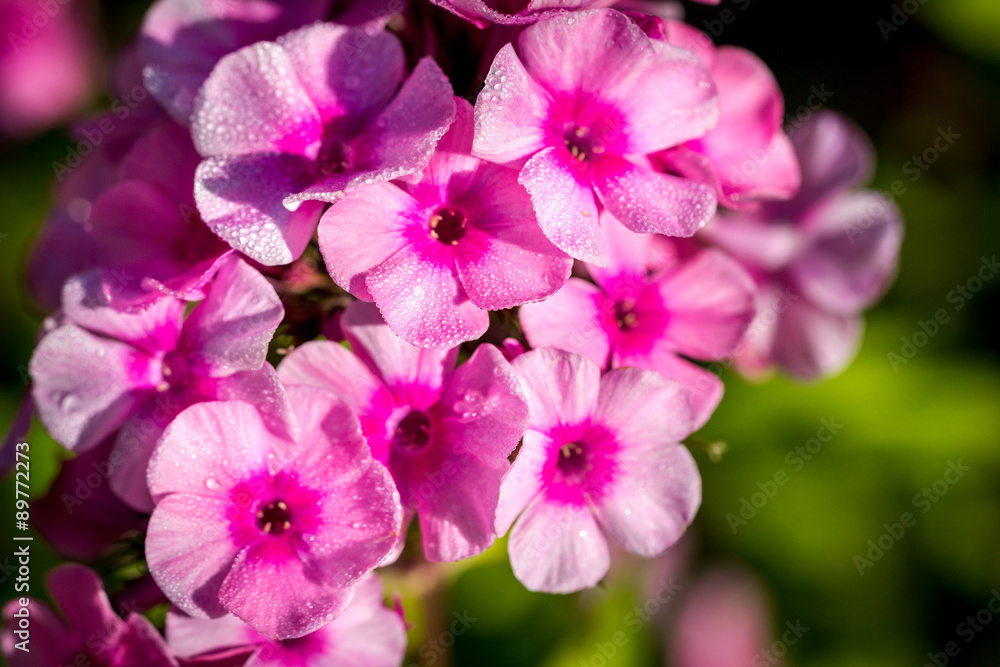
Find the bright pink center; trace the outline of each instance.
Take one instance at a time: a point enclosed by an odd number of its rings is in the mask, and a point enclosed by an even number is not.
[[[287,504],[282,500],[277,500],[266,504],[262,508],[258,509],[256,514],[257,520],[257,526],[262,532],[277,536],[282,534],[291,528],[291,524],[292,514]]]
[[[278,540],[284,542],[291,540],[298,542],[319,528],[323,494],[300,483],[297,475],[283,470],[273,475],[264,470],[235,485],[230,494],[230,506],[227,511],[230,522],[230,531],[235,543],[241,546],[260,539]]]
[[[459,210],[449,207],[438,208],[429,221],[429,235],[444,245],[456,245],[465,236],[467,223],[466,215]]]
[[[600,425],[582,424],[574,427],[560,426],[549,434],[552,439],[548,459],[542,472],[546,495],[549,499],[566,504],[583,505],[588,501],[595,502],[603,497],[609,484],[613,481],[617,468],[616,458],[618,446],[612,433]]]
[[[592,132],[591,128],[582,126],[575,126],[567,129],[564,135],[564,144],[574,158],[582,162],[590,161],[606,152],[606,145]]]

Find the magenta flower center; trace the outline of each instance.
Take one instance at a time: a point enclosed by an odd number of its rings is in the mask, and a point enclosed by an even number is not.
[[[262,532],[276,536],[280,535],[291,528],[291,513],[287,504],[281,500],[277,500],[269,503],[256,511],[257,526]]]
[[[456,245],[465,235],[467,223],[464,213],[454,208],[446,207],[437,210],[429,220],[430,236],[445,245]]]
[[[590,161],[605,152],[606,148],[593,134],[590,128],[581,126],[574,126],[567,129],[564,135],[564,142],[566,147],[575,158],[582,162]]]
[[[412,410],[397,424],[392,440],[394,447],[406,451],[416,451],[426,447],[430,439],[430,421],[426,414],[417,410]]]

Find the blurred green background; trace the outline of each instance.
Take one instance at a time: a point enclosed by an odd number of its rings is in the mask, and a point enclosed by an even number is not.
[[[948,294],[977,274],[983,261],[1000,253],[1000,4],[993,0],[900,0],[895,4],[865,0],[815,3],[798,0],[725,0],[717,7],[686,5],[692,24],[716,31],[717,42],[750,47],[771,66],[783,88],[790,113],[807,99],[814,85],[834,92],[828,105],[854,118],[872,136],[879,158],[874,187],[884,190],[901,178],[907,191],[896,199],[908,225],[898,280],[883,302],[868,314],[864,345],[855,363],[839,377],[811,387],[778,379],[755,386],[726,373],[727,396],[702,435],[729,443],[721,463],[696,452],[704,480],[704,501],[686,549],[685,570],[693,573],[719,562],[738,562],[756,572],[769,590],[773,630],[798,620],[811,630],[787,650],[786,664],[814,667],[918,667],[954,640],[962,650],[948,665],[1000,666],[1000,614],[968,643],[958,635],[958,625],[984,608],[1000,582],[1000,341],[997,333],[1000,278],[988,279],[960,310]],[[649,594],[640,584],[668,565],[623,559],[600,589],[571,597],[530,594],[511,576],[503,541],[482,557],[441,569],[416,565],[393,572],[386,582],[401,591],[411,622],[409,664],[595,666],[595,644],[624,628],[628,612]],[[28,144],[8,145],[0,156],[0,340],[0,425],[9,424],[25,389],[24,372],[42,315],[31,306],[24,289],[24,258],[49,202],[53,161],[63,159],[70,139],[56,129]],[[607,665],[661,665],[675,607],[684,603],[685,589],[610,658]],[[113,49],[138,25],[143,3],[102,2],[102,26]],[[61,454],[36,425],[32,432],[32,493],[43,495]],[[906,511],[917,521],[860,575],[858,561]],[[780,470],[789,476],[753,517],[738,525],[730,518]],[[925,171],[913,172],[906,164],[932,146],[940,128],[962,135]],[[793,451],[815,437],[824,419],[843,426],[809,461],[797,462]],[[454,612],[474,619],[448,649],[436,650]],[[57,559],[36,541],[33,575],[36,584]],[[949,317],[931,336],[914,336],[942,308]],[[14,487],[8,480],[1,488],[0,516],[10,516]],[[918,345],[915,356],[893,367],[888,354],[902,355],[906,340]],[[951,463],[969,468],[954,484],[941,484]],[[917,497],[926,487],[935,498],[933,504]],[[4,600],[13,595],[9,578],[2,585]]]

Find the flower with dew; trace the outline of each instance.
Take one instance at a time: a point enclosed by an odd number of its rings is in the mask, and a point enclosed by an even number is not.
[[[654,170],[647,156],[701,137],[716,124],[719,112],[716,90],[709,71],[691,52],[649,38],[627,15],[607,8],[558,15],[535,23],[520,35],[517,52],[509,43],[496,56],[476,104],[476,127],[473,155],[499,163],[514,163],[521,169],[519,179],[531,195],[540,226],[550,241],[576,259],[605,265],[608,257],[599,232],[598,203],[633,231],[689,237],[709,221],[717,208],[714,193],[709,186]]]
[[[501,476],[510,468],[508,459],[524,431],[528,410],[517,380],[500,350],[489,344],[480,345],[465,364],[455,368],[459,348],[444,351],[416,348],[392,333],[372,305],[356,301],[344,313],[341,324],[354,353],[330,341],[309,342],[292,352],[279,366],[278,375],[286,385],[309,384],[335,393],[356,410],[373,456],[387,465],[398,488],[408,521],[416,514],[420,522],[424,555],[430,561],[455,561],[481,553],[495,541],[494,515],[498,500]]]
[[[281,36],[276,42],[262,41],[228,54],[219,61],[199,92],[190,126],[197,150],[205,158],[197,170],[195,192],[198,209],[210,228],[233,247],[264,265],[284,265],[299,257],[314,233],[324,202],[335,202],[353,187],[399,178],[422,170],[455,116],[455,105],[450,82],[433,60],[425,56],[404,81],[406,65],[402,45],[393,33],[327,23],[317,23]]]
[[[341,613],[351,600],[352,588],[390,552],[398,538],[402,516],[399,496],[384,465],[372,459],[353,410],[330,393],[302,386],[287,388],[300,433],[295,440],[269,432],[257,409],[241,400],[200,403],[182,412],[165,431],[149,465],[148,484],[156,504],[146,537],[146,554],[151,574],[171,602],[190,616],[215,619],[231,612],[263,636],[277,640],[303,637],[321,628]]]
[[[573,261],[549,242],[539,228],[528,194],[518,182],[518,171],[469,156],[473,140],[472,107],[463,100],[458,100],[458,117],[417,182],[382,183],[356,189],[326,211],[319,226],[319,243],[327,266],[335,282],[363,300],[375,302],[392,331],[413,345],[445,349],[483,335],[489,324],[488,310],[499,310],[542,299],[554,293],[568,279]]]

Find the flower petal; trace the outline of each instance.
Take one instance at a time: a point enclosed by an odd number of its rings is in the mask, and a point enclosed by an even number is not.
[[[611,347],[611,338],[606,315],[600,304],[609,301],[599,289],[590,283],[578,278],[570,278],[562,288],[543,302],[526,304],[519,309],[519,320],[528,342],[533,348],[552,347],[585,356],[603,368],[607,363]]]
[[[575,426],[585,422],[597,406],[601,370],[597,364],[582,356],[550,348],[540,348],[520,356],[512,362],[512,366],[519,379],[529,407],[528,428],[544,432],[561,425]]]

